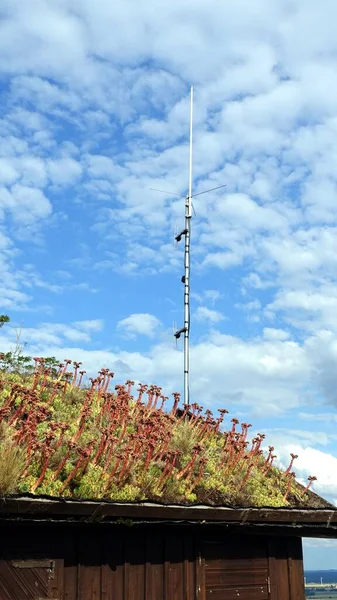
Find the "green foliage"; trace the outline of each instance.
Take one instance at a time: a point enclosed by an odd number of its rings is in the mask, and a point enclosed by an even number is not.
[[[20,348],[17,350],[12,352],[0,353],[0,371],[9,372],[16,372],[22,376],[31,374],[33,370],[33,362],[31,357],[23,355]],[[54,376],[56,375],[57,371],[58,362],[55,357],[47,357],[45,360],[45,367],[51,370],[51,374]],[[2,326],[0,321],[0,323],[0,329]]]
[[[6,315],[0,315],[0,328],[2,328],[5,324],[10,322],[10,318]]]
[[[0,353],[0,371],[15,371],[22,374],[25,373],[30,373],[32,370],[31,358],[14,352],[8,352],[4,353]]]

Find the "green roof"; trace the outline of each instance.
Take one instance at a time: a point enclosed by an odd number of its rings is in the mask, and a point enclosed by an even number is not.
[[[136,389],[132,380],[117,386],[111,392],[113,374],[104,368],[87,386],[82,386],[81,364],[67,360],[56,369],[46,368],[43,359],[35,359],[35,370],[30,374],[21,375],[7,370],[0,372],[0,447],[2,460],[0,464],[0,493],[4,496],[29,493],[59,497],[102,499],[118,501],[156,501],[167,504],[172,503],[251,507],[330,507],[329,503],[297,483],[293,469],[296,458],[292,457],[288,468],[284,473],[274,466],[275,456],[273,447],[264,453],[265,436],[257,434],[253,440],[249,439],[250,425],[230,417],[225,409],[217,411],[217,416],[194,403],[187,407],[180,407],[179,394],[173,394],[173,400],[166,399],[160,387],[140,385]]]

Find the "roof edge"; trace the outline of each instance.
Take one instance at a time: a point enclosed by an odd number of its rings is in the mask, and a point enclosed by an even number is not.
[[[154,520],[191,521],[207,523],[222,522],[242,525],[247,524],[282,524],[295,527],[299,525],[305,526],[318,525],[328,528],[333,525],[337,527],[337,508],[286,508],[248,507],[244,508],[200,505],[168,505],[152,502],[139,502],[135,503],[91,500],[76,500],[68,498],[43,497],[26,495],[4,498],[0,499],[0,519],[5,519],[9,517],[22,518],[26,520],[70,519],[83,520],[87,522],[97,522],[109,519],[119,519]]]

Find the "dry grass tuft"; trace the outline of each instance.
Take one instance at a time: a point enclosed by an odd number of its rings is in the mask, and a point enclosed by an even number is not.
[[[197,443],[197,437],[192,428],[188,420],[184,420],[177,425],[173,435],[173,438],[171,442],[170,447],[172,450],[179,451],[184,455],[190,455],[194,447]]]
[[[24,469],[25,461],[25,451],[22,447],[18,447],[13,441],[12,436],[12,432],[4,424],[0,424],[0,431],[0,495],[5,496],[15,493],[17,491],[20,478]]]

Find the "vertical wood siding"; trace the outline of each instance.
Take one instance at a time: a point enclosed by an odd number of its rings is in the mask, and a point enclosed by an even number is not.
[[[54,527],[40,525],[19,527],[15,524],[0,528],[0,600],[231,600],[304,600],[303,564],[300,539],[244,535],[230,535],[226,532],[207,535],[207,529],[181,526],[161,527],[89,526],[61,526]]]

